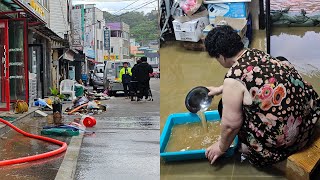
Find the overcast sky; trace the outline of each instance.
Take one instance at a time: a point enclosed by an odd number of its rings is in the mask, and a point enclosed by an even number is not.
[[[158,9],[158,0],[84,0],[80,1],[78,0],[74,0],[73,2],[74,6],[76,4],[96,4],[96,7],[102,10],[102,11],[106,11],[110,13],[119,15],[128,11],[133,11],[133,10],[146,13],[151,12],[151,10]]]

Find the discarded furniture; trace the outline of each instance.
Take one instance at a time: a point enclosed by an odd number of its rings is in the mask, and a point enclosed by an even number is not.
[[[73,100],[76,98],[75,93],[75,82],[76,81],[67,79],[62,81],[61,80],[60,89],[60,94],[69,95],[70,95],[72,101]]]

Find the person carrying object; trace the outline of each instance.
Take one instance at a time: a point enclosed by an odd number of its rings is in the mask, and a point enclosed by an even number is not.
[[[124,90],[125,96],[126,100],[127,99],[129,98],[130,84],[132,77],[132,72],[130,67],[128,67],[128,62],[124,62],[123,64],[123,68],[120,71],[119,79],[121,83],[122,82]]]

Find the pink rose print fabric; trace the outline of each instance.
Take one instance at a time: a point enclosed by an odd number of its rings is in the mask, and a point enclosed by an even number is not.
[[[250,105],[243,105],[244,122],[238,135],[241,142],[245,144],[249,147],[249,152],[247,156],[250,162],[258,166],[264,166],[273,164],[283,160],[292,154],[304,147],[311,138],[316,123],[320,116],[320,100],[318,94],[314,91],[312,86],[303,80],[295,68],[288,61],[284,62],[272,57],[260,50],[252,49],[246,52],[229,70],[224,78],[232,78],[237,80],[244,84],[251,96],[253,103]]]

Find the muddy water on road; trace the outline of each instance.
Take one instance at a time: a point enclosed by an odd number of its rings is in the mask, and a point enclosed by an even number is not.
[[[0,167],[1,179],[11,180],[20,179],[36,180],[43,179],[49,180],[54,179],[59,169],[61,163],[64,157],[64,153],[62,153],[53,157],[27,163]],[[28,156],[43,153],[54,150],[60,147],[60,146],[50,143],[26,137],[14,131],[10,131],[2,136],[0,139],[0,160],[5,160]],[[27,132],[34,134],[40,134],[42,127],[51,123],[52,123],[52,117],[48,115],[48,118],[31,118],[27,120],[22,120],[21,125],[19,125],[19,128]],[[53,137],[53,138],[64,141],[68,143],[71,138],[69,137]]]

